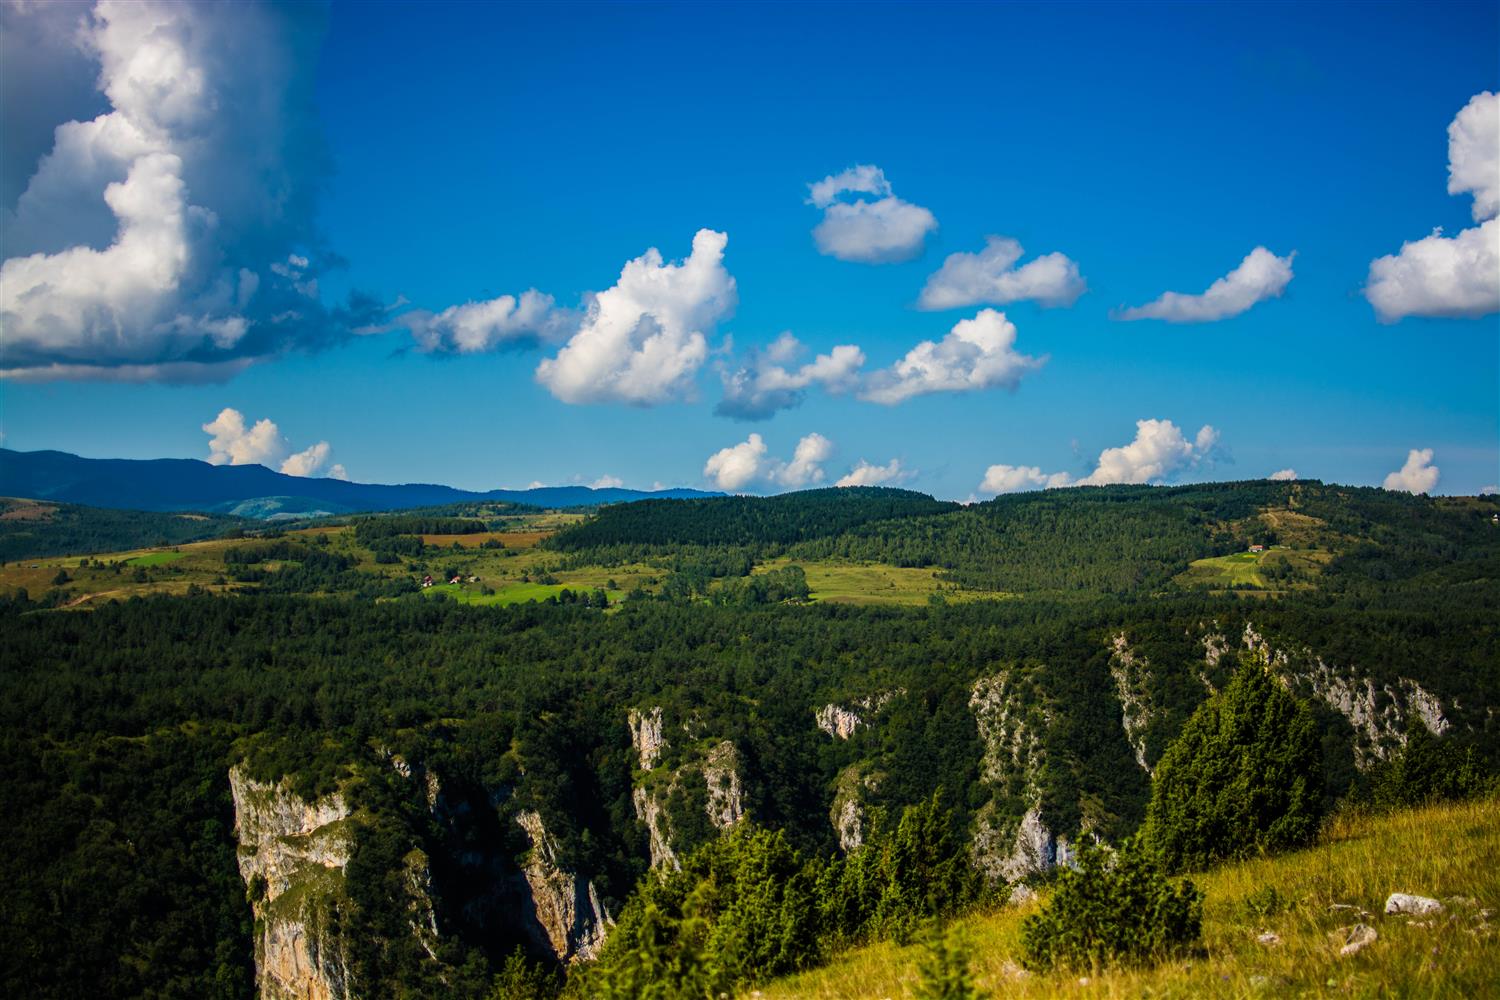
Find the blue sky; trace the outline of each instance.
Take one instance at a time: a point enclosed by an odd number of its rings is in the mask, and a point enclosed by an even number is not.
[[[1,233],[11,294],[46,267],[110,288],[154,247],[183,248],[184,266],[122,304],[87,286],[40,320],[11,300],[0,357],[4,446],[115,457],[210,457],[209,423],[230,407],[245,419],[219,436],[218,460],[282,461],[326,441],[300,468],[374,482],[433,481],[473,488],[612,479],[762,492],[837,481],[864,463],[863,477],[955,498],[1060,482],[1256,478],[1282,470],[1331,481],[1412,488],[1468,494],[1500,482],[1500,322],[1489,303],[1500,280],[1479,205],[1498,185],[1484,159],[1494,128],[1454,153],[1448,128],[1477,95],[1500,90],[1500,7],[1484,4],[665,6],[352,5],[308,8],[164,8],[98,9],[82,23],[36,24],[5,8],[6,43],[66,39],[73,55],[18,81],[59,124],[110,115],[150,125],[153,147],[121,151],[115,174],[55,169],[75,196],[44,201],[39,161],[55,141],[5,104],[9,143]],[[1085,286],[1001,301],[970,296],[955,308],[918,309],[923,288],[951,254],[978,254],[990,235],[1018,240],[1023,257],[1063,254]],[[819,245],[809,185],[861,165],[878,168],[887,187],[836,192],[830,204],[870,206],[888,196],[925,213]],[[185,209],[183,228],[127,243],[102,194],[151,160],[167,177],[150,190]],[[753,422],[720,415],[723,371],[776,380],[844,344],[863,359],[762,404]],[[702,229],[727,235],[721,262],[645,310],[621,267],[657,247],[665,264],[688,257]],[[542,319],[497,323],[477,351],[458,351],[442,310],[534,289],[553,298]],[[1273,269],[1227,305],[1195,299],[1197,323],[1120,317],[1170,291],[1199,296],[1260,246]],[[624,376],[580,342],[639,319],[671,340],[680,378],[645,356]],[[1401,249],[1440,228],[1443,253],[1470,234],[1481,252],[1465,297],[1437,286],[1432,269]],[[183,77],[132,87],[130,55],[149,45],[177,46]],[[1478,166],[1480,181],[1449,194],[1451,156]],[[943,369],[891,368],[929,340]],[[1380,299],[1370,265],[1390,255],[1402,269]],[[806,350],[795,358],[765,353],[788,330]],[[360,309],[341,308],[351,289],[369,294]],[[949,334],[969,320],[982,343]],[[542,381],[537,366],[567,353]],[[1481,101],[1470,124],[1494,116]]]

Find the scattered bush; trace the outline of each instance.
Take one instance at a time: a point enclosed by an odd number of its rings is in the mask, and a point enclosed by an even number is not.
[[[918,1000],[985,1000],[989,996],[975,986],[970,969],[968,945],[958,930],[945,931],[935,922],[927,933],[925,954],[919,962],[919,978],[913,995]]]
[[[1051,897],[1041,911],[1027,918],[1022,925],[1023,964],[1036,972],[1058,968],[1093,969],[1119,964],[1148,964],[1184,950],[1201,938],[1203,894],[1189,880],[1174,888],[1155,857],[1134,840],[1126,840],[1116,854],[1091,844],[1081,850],[1079,869],[1062,869]]]

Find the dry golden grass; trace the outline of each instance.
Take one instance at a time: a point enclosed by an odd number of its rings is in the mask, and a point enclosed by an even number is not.
[[[1206,893],[1203,948],[1199,955],[1147,969],[1031,975],[1018,970],[1020,923],[1036,904],[972,916],[960,922],[972,945],[975,978],[994,997],[1297,997],[1306,996],[1476,998],[1500,996],[1500,868],[1500,800],[1490,799],[1377,817],[1350,815],[1332,821],[1318,847],[1278,857],[1221,867],[1195,878]],[[921,949],[884,943],[846,953],[825,967],[778,981],[746,994],[770,1000],[844,1000],[911,997]],[[1383,915],[1385,899],[1395,890],[1445,899],[1445,911],[1432,920]],[[1378,930],[1379,939],[1356,954],[1341,957],[1335,931],[1361,920]],[[1249,901],[1270,885],[1283,903],[1270,914],[1255,911]],[[1280,937],[1276,945],[1259,944],[1256,936],[1269,931]],[[1336,903],[1356,910],[1329,910]]]

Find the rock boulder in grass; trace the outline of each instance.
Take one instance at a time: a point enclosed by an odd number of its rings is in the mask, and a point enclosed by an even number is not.
[[[1386,901],[1384,913],[1389,914],[1412,915],[1424,915],[1441,912],[1444,908],[1438,900],[1427,897],[1397,892],[1391,894]]]
[[[1354,925],[1336,930],[1331,935],[1339,949],[1339,954],[1346,957],[1354,954],[1371,944],[1378,938],[1378,932],[1372,927],[1363,923],[1359,923]]]

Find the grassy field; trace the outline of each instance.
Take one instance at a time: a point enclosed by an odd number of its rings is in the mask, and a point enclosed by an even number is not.
[[[799,562],[806,574],[813,600],[831,603],[867,604],[925,604],[932,595],[938,594],[949,600],[970,600],[1010,596],[1002,593],[963,591],[938,579],[935,568],[907,568],[875,563]],[[769,572],[790,565],[790,560],[778,559],[756,566],[755,573]]]
[[[579,586],[562,584],[552,585],[533,583],[514,583],[495,588],[492,594],[484,594],[478,584],[457,585],[447,584],[438,584],[423,591],[429,595],[441,594],[465,604],[506,606],[534,601],[542,601],[559,594],[566,588],[576,592],[592,589]],[[623,590],[606,591],[612,603],[622,600],[626,594]]]
[[[153,566],[162,565],[178,561],[184,557],[184,552],[171,550],[161,550],[130,558],[125,560],[128,565],[135,566]]]
[[[1183,586],[1219,589],[1247,586],[1258,589],[1270,590],[1293,588],[1321,572],[1323,565],[1333,556],[1329,551],[1293,549],[1279,546],[1259,553],[1243,552],[1197,560],[1191,563],[1186,571],[1176,576],[1176,582]],[[1271,560],[1285,560],[1295,574],[1287,582],[1271,581],[1264,572]]]
[[[1146,969],[1035,975],[1019,969],[1021,922],[1040,902],[967,918],[958,923],[972,948],[972,966],[979,984],[994,997],[1300,997],[1307,996],[1473,998],[1500,996],[1500,811],[1500,800],[1491,799],[1377,816],[1348,815],[1330,821],[1319,846],[1279,857],[1225,866],[1194,878],[1206,894],[1203,949],[1199,955]],[[922,948],[885,943],[849,952],[827,966],[768,984],[744,995],[768,1000],[845,1000],[912,997]],[[1384,915],[1385,898],[1398,891],[1445,899],[1445,911],[1428,919]],[[1376,928],[1378,939],[1355,955],[1341,956],[1338,930],[1359,921]],[[1256,938],[1267,931],[1279,936],[1276,944],[1262,944]]]

